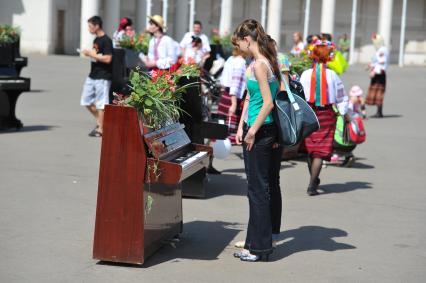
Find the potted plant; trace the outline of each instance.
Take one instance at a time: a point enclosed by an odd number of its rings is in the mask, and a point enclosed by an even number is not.
[[[0,65],[9,65],[14,62],[15,54],[17,54],[16,48],[18,48],[19,44],[20,32],[19,28],[8,25],[0,25]]]
[[[120,47],[121,47],[125,50],[126,66],[128,68],[134,68],[139,65],[139,53],[148,54],[149,42],[151,37],[149,33],[142,33],[138,34],[136,33],[130,36],[125,34],[119,42]]]
[[[312,66],[312,60],[311,60],[306,52],[302,52],[299,56],[289,55],[288,58],[290,62],[290,72],[292,75],[296,75],[300,76],[304,71],[310,69]]]
[[[164,127],[169,124],[177,122],[182,111],[179,105],[183,94],[187,88],[194,84],[179,85],[178,82],[185,77],[196,77],[200,75],[198,66],[194,63],[183,64],[176,70],[159,70],[148,73],[141,72],[138,67],[130,74],[130,84],[131,94],[126,97],[120,94],[115,94],[114,104],[133,107],[137,109],[141,126],[143,123],[143,132],[145,133],[150,130],[157,130]]]

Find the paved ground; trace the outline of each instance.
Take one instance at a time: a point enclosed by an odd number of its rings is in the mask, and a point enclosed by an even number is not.
[[[222,176],[212,176],[209,185],[209,196],[204,200],[184,199],[184,231],[181,242],[174,248],[168,245],[151,257],[144,267],[102,265],[91,258],[95,213],[100,146],[100,139],[86,137],[94,124],[86,110],[79,106],[80,89],[89,67],[89,61],[74,57],[48,56],[31,56],[23,74],[32,78],[32,92],[23,94],[18,102],[17,115],[25,123],[25,128],[19,132],[0,133],[0,282],[424,282],[426,275],[426,245],[424,240],[426,233],[426,164],[424,107],[426,100],[424,89],[426,74],[426,68],[390,68],[388,88],[384,110],[386,118],[379,120],[369,119],[366,123],[368,133],[367,142],[355,150],[359,160],[352,169],[327,166],[321,177],[324,194],[317,197],[308,197],[305,192],[307,184],[307,165],[302,162],[282,162],[281,183],[284,198],[283,225],[279,244],[269,263],[244,263],[231,257],[234,251],[233,242],[244,238],[248,212],[244,177],[239,147],[228,159],[215,161],[215,166],[224,172]],[[349,70],[343,78],[347,87],[356,82],[366,90],[368,78],[359,65]]]

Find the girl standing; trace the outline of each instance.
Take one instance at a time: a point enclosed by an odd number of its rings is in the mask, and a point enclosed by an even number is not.
[[[270,173],[273,160],[273,147],[277,140],[277,129],[272,117],[271,112],[274,106],[273,101],[281,82],[281,78],[277,60],[277,55],[275,42],[264,30],[260,23],[255,20],[249,19],[241,23],[236,29],[233,36],[233,43],[254,60],[247,69],[246,76],[247,89],[250,99],[248,106],[247,126],[244,130],[244,149],[246,153],[244,157],[248,182],[248,194],[250,214],[244,248],[233,255],[244,261],[257,261],[263,258],[267,260],[272,252],[272,245],[271,196]]]

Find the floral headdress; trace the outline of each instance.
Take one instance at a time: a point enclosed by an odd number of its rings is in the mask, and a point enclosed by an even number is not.
[[[309,102],[318,106],[324,106],[328,104],[327,86],[326,69],[326,62],[333,60],[334,56],[333,52],[335,48],[334,43],[326,40],[318,40],[313,43],[313,49],[310,55],[314,62],[312,69],[311,83],[310,94],[308,101]],[[321,46],[326,46],[328,53],[327,58],[324,58],[326,54],[316,54],[315,49]]]

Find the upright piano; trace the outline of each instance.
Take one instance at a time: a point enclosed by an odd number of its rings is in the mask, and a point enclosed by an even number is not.
[[[137,264],[141,264],[165,242],[182,232],[182,183],[195,177],[207,167],[212,153],[211,147],[192,143],[184,130],[182,125],[178,123],[169,125],[160,130],[148,133],[138,117],[136,109],[129,107],[107,105],[105,111],[99,177],[93,252],[93,258],[104,261]]]
[[[18,119],[16,117],[15,112],[17,100],[20,94],[30,90],[30,78],[19,77],[23,67],[27,66],[28,62],[27,58],[20,55],[19,46],[19,41],[9,46],[3,46],[0,49],[0,58],[1,56],[0,65],[0,130],[4,129],[13,128],[19,129],[23,127],[23,123]]]

